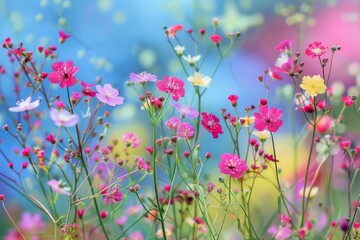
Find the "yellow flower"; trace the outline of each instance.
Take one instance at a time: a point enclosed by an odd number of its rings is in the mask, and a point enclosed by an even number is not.
[[[255,117],[242,117],[239,119],[240,123],[243,121],[245,122],[242,124],[244,127],[249,127],[251,123],[253,123],[255,119]]]
[[[261,142],[265,142],[268,137],[269,137],[270,133],[268,130],[260,131],[256,131],[256,129],[253,133],[253,135],[257,136],[260,140]]]
[[[321,75],[315,75],[311,77],[309,76],[304,76],[300,85],[301,88],[309,95],[313,97],[317,96],[319,94],[325,93],[326,89],[326,86],[324,82],[324,79],[319,76]]]
[[[211,78],[205,75],[200,74],[199,72],[195,72],[193,76],[188,77],[188,81],[191,82],[192,85],[196,86],[209,87],[209,86],[211,82]]]

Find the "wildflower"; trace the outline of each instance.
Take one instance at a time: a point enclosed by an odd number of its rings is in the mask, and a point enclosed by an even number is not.
[[[343,96],[342,99],[342,101],[345,105],[346,106],[348,107],[353,105],[354,104],[355,104],[356,97],[347,96]]]
[[[106,219],[108,216],[108,212],[105,210],[101,210],[103,211],[99,211],[101,212],[99,213],[101,218],[104,219]]]
[[[177,129],[178,125],[182,122],[181,121],[178,117],[172,117],[165,122],[165,126],[170,130],[172,130]]]
[[[140,143],[140,139],[139,138],[136,134],[129,132],[127,133],[125,133],[122,137],[122,141],[127,144],[125,145],[128,147],[136,148],[139,147]]]
[[[324,47],[321,42],[314,42],[310,44],[309,44],[305,51],[305,53],[307,56],[311,56],[313,58],[320,56],[321,56],[327,52],[328,48],[329,47]]]
[[[60,127],[62,126],[66,127],[70,127],[75,125],[77,124],[79,120],[79,116],[75,114],[71,114],[66,110],[64,109],[58,110],[54,108],[50,108],[50,117],[56,126]]]
[[[238,96],[236,95],[230,95],[229,94],[228,99],[233,107],[236,107],[237,105],[238,100]]]
[[[293,40],[291,39],[286,39],[284,40],[278,44],[275,48],[275,50],[278,50],[276,51],[287,53],[285,54],[290,55],[291,51],[291,47],[293,44]]]
[[[106,194],[104,198],[104,201],[106,205],[113,204],[116,202],[120,202],[122,200],[123,196],[122,192],[120,191],[119,190],[117,187],[113,187],[111,191],[112,192],[106,193]]]
[[[111,106],[114,106],[123,104],[123,97],[119,96],[119,91],[111,86],[111,84],[105,84],[103,88],[99,85],[96,86],[96,91],[97,89],[98,93],[96,93],[96,97],[103,103],[107,104]]]
[[[210,84],[212,79],[209,77],[205,75],[198,73],[200,72],[195,72],[194,74],[189,77],[188,76],[188,80],[192,85],[196,86],[209,87]]]
[[[351,145],[351,141],[347,140],[343,140],[345,141],[340,141],[339,143],[339,147],[344,150],[350,149]]]
[[[176,45],[178,46],[174,47],[174,49],[176,53],[178,56],[182,56],[184,51],[185,51],[185,47],[184,46]]]
[[[10,107],[9,110],[9,111],[16,112],[21,112],[30,110],[38,107],[40,103],[40,101],[39,99],[34,101],[35,102],[31,102],[31,95],[24,100],[22,100],[18,102],[17,103],[18,106],[14,107]]]
[[[247,173],[248,168],[244,160],[240,159],[237,154],[232,154],[226,153],[228,154],[222,154],[220,158],[222,158],[221,159],[218,165],[219,168],[221,173],[230,175],[230,177],[235,178],[241,178],[246,171]]]
[[[250,117],[241,117],[239,120],[240,123],[245,127],[249,127],[251,123],[252,124],[254,122],[255,118],[254,116]]]
[[[137,232],[134,232],[130,234],[129,235],[129,239],[134,240],[144,240],[144,236],[143,235],[140,231],[135,231]],[[158,237],[161,238],[163,237]]]
[[[281,225],[278,229],[274,226],[271,226],[268,230],[267,232],[271,234],[272,234],[273,239],[279,240],[283,240],[287,239],[291,236],[292,232],[291,227],[290,225],[286,225],[285,227],[281,227]]]
[[[276,108],[270,108],[269,110],[267,105],[263,106],[260,106],[259,109],[260,112],[254,113],[255,118],[254,123],[254,128],[258,130],[259,131],[267,130],[271,132],[276,132],[281,127],[283,123],[281,119],[280,118],[282,115],[282,111]]]
[[[174,38],[177,32],[183,29],[183,26],[178,24],[176,24],[171,27],[167,29],[167,36],[171,38]]]
[[[115,221],[116,225],[120,227],[124,225],[128,219],[128,216],[124,215],[126,216],[122,216],[122,217],[116,219]]]
[[[169,76],[164,76],[164,79],[160,81],[158,81],[156,85],[157,85],[158,90],[163,92],[168,93],[171,95],[173,100],[178,101],[178,100],[180,97],[184,97],[185,94],[184,83],[182,80],[173,76],[167,77]]]
[[[94,86],[94,84],[88,84],[84,82],[81,82],[82,87],[82,91],[81,89],[83,95],[86,96],[88,96],[92,98],[93,97],[96,95],[96,94],[97,93],[90,88]]]
[[[221,36],[217,34],[213,34],[211,37],[210,35],[210,39],[214,44],[219,45],[222,38]]]
[[[315,75],[311,77],[309,76],[304,76],[300,85],[300,86],[306,93],[307,94],[313,97],[317,96],[319,94],[325,93],[326,89],[326,86],[324,82],[324,79],[319,76],[321,75]]]
[[[316,125],[316,131],[323,134],[331,130],[334,125],[334,121],[332,117],[328,115],[324,115],[319,119],[317,124]]]
[[[142,84],[146,82],[156,82],[157,80],[157,76],[146,72],[147,71],[143,71],[143,72],[136,74],[132,72],[129,77],[130,81],[130,82],[137,83],[142,83]]]
[[[178,111],[182,117],[187,117],[191,119],[192,119],[196,118],[199,114],[199,112],[197,111],[192,107],[188,105],[184,105],[180,103],[174,103],[173,105]]]
[[[66,34],[63,30],[60,30],[59,33],[59,42],[61,43],[63,43],[70,37],[72,36],[70,34]]]
[[[179,127],[177,133],[178,137],[181,137],[186,139],[190,139],[195,135],[195,131],[193,126],[190,124],[186,122],[183,122]]]
[[[320,189],[316,186],[312,186],[314,187],[307,186],[305,189],[305,195],[306,197],[309,196],[309,198],[312,198],[316,196],[319,190]],[[303,197],[303,188],[299,190],[299,194],[302,198]],[[309,191],[311,190],[311,192]],[[309,193],[310,192],[310,195]]]
[[[294,57],[290,57],[286,54],[284,53],[280,53],[279,57],[276,60],[274,68],[273,67],[269,73],[272,78],[273,76],[273,78],[277,76],[277,80],[282,80],[282,77],[276,75],[279,73],[285,73],[290,74],[288,73],[296,72],[299,70],[299,66],[294,64]]]
[[[65,194],[63,195],[71,196],[70,187],[69,187],[61,180],[58,181],[54,179],[50,179],[52,180],[48,181],[48,185],[50,186],[52,190],[60,194]]]
[[[265,142],[268,137],[269,137],[270,133],[268,130],[265,130],[261,131],[254,131],[251,133],[258,137],[261,142]]]
[[[201,123],[204,128],[210,133],[212,134],[213,138],[218,138],[218,135],[223,133],[222,128],[219,122],[219,119],[213,114],[212,113],[208,114],[204,112],[202,113],[201,114],[202,118]]]
[[[79,67],[75,67],[72,61],[67,61],[65,62],[55,62],[52,66],[53,72],[51,72],[48,76],[49,79],[51,83],[60,83],[60,88],[69,87],[74,86],[77,81],[75,77],[74,76],[77,72]]]
[[[197,61],[198,63],[199,59],[200,61],[201,55],[197,55],[192,57],[193,56],[188,55],[187,56],[183,56],[183,58],[190,66],[194,66]]]

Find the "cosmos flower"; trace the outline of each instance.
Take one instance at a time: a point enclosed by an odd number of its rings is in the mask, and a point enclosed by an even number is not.
[[[79,116],[75,114],[71,114],[71,113],[64,109],[62,109],[58,110],[54,108],[50,108],[50,117],[56,126],[60,127],[64,126],[65,127],[71,127],[76,125],[77,124],[79,120]]]
[[[276,132],[281,127],[283,123],[281,119],[280,119],[282,115],[282,111],[276,108],[270,108],[269,110],[267,105],[264,105],[259,107],[259,112],[255,113],[254,112],[255,119],[254,124],[254,128],[258,130],[259,131],[263,131],[267,129],[268,131],[272,132]]]
[[[210,84],[212,79],[209,77],[205,75],[198,73],[200,72],[195,72],[194,74],[189,77],[188,76],[188,80],[192,85],[196,86],[209,87]]]
[[[22,100],[18,102],[17,103],[18,106],[14,107],[10,107],[9,110],[9,111],[16,112],[21,112],[33,109],[38,107],[40,103],[40,101],[39,99],[34,101],[35,102],[31,102],[31,95],[24,100]]]
[[[114,106],[123,104],[123,97],[119,96],[119,91],[111,86],[111,84],[105,84],[103,88],[99,85],[96,86],[96,89],[98,93],[96,93],[96,96],[99,100],[100,101],[111,106]]]

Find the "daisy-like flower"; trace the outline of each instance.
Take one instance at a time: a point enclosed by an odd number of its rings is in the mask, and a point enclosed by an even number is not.
[[[220,158],[221,159],[218,165],[219,168],[221,173],[230,175],[231,178],[241,178],[248,169],[247,165],[246,165],[245,161],[239,158],[238,155],[234,154],[226,153],[228,154],[222,154]]]
[[[122,141],[128,146],[132,146],[130,147],[135,148],[139,147],[140,143],[140,139],[139,138],[136,134],[129,132],[127,133],[125,133],[122,137]]]
[[[38,107],[40,103],[40,101],[39,99],[34,101],[35,102],[31,102],[31,95],[24,100],[18,101],[16,107],[11,107],[10,106],[9,111],[16,112],[21,112],[33,109]]]
[[[171,95],[173,100],[178,101],[178,100],[180,97],[184,97],[185,94],[184,83],[182,80],[173,76],[167,77],[169,76],[164,76],[164,79],[156,83],[158,90],[163,92],[168,93]]]
[[[178,136],[179,137],[187,139],[191,139],[195,134],[195,132],[194,127],[190,124],[186,122],[183,122],[178,128],[177,134]]]
[[[311,77],[309,76],[304,76],[300,85],[300,86],[306,93],[307,94],[313,97],[317,96],[319,94],[325,93],[326,91],[326,86],[324,82],[324,79],[319,76],[321,75],[315,75]]]
[[[213,114],[212,113],[208,114],[204,112],[202,113],[201,114],[202,118],[201,123],[204,128],[210,133],[212,134],[213,138],[218,138],[218,135],[223,133],[222,128],[219,122],[219,119]]]
[[[61,83],[59,84],[61,88],[74,86],[77,81],[75,77],[74,76],[77,72],[79,67],[75,67],[72,61],[67,61],[65,62],[57,62],[52,65],[53,72],[51,72],[48,76],[49,79],[51,83]]]
[[[123,197],[123,193],[116,187],[113,187],[111,191],[111,192],[105,194],[104,201],[106,205],[113,204],[121,201]]]
[[[170,130],[174,130],[177,129],[177,128],[181,122],[181,120],[177,117],[172,117],[165,122],[165,126]]]
[[[256,130],[252,132],[252,134],[258,137],[261,142],[265,142],[268,137],[269,137],[270,133],[268,130],[260,131],[256,131]]]
[[[322,46],[322,43],[320,42],[314,42],[310,44],[309,44],[305,51],[305,54],[312,57],[313,58],[320,56],[326,53],[328,49],[328,47]]]
[[[239,120],[240,123],[245,127],[249,127],[251,123],[252,124],[254,122],[255,118],[254,116],[250,117],[241,117]]]
[[[52,190],[60,194],[65,194],[63,195],[71,196],[71,191],[70,187],[67,186],[66,183],[61,180],[58,181],[54,179],[50,179],[52,180],[48,181],[48,185],[52,188]]]
[[[178,46],[174,47],[174,49],[176,52],[178,56],[182,56],[184,51],[185,51],[185,47],[184,46],[176,45]]]
[[[173,105],[178,111],[182,117],[187,117],[191,119],[192,119],[196,118],[199,114],[199,112],[197,111],[192,107],[188,105],[184,105],[180,103],[174,103]]]
[[[146,82],[156,82],[157,80],[157,76],[146,72],[147,71],[143,71],[143,72],[136,74],[132,72],[129,77],[130,81],[131,82],[136,83],[140,83],[144,84]]]
[[[190,66],[194,66],[197,61],[198,63],[199,59],[200,61],[201,55],[192,56],[188,55],[187,56],[183,56],[183,58]]]
[[[196,86],[209,87],[210,84],[212,79],[209,77],[205,75],[200,74],[199,72],[195,72],[193,76],[188,77],[188,81],[193,85]]]
[[[269,110],[267,105],[264,105],[259,107],[259,112],[255,113],[254,114],[255,119],[254,124],[254,128],[258,130],[259,131],[263,131],[267,129],[268,131],[272,132],[276,132],[281,127],[283,123],[281,119],[280,119],[282,115],[282,111],[276,108],[270,108]]]
[[[71,127],[77,124],[79,120],[79,116],[78,115],[69,113],[67,110],[63,109],[58,110],[54,108],[50,108],[50,117],[56,126],[60,127],[62,126],[67,127]]]
[[[111,106],[114,106],[123,104],[123,100],[124,98],[119,96],[119,91],[111,86],[111,84],[105,84],[103,88],[99,85],[96,86],[96,91],[97,89],[98,93],[96,93],[96,97],[102,102]]]

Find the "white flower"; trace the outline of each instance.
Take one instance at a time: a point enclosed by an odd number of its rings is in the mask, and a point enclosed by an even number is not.
[[[177,55],[181,56],[182,55],[183,55],[184,50],[185,52],[185,47],[183,46],[178,45],[173,49],[176,51]]]
[[[312,186],[314,187],[307,186],[305,189],[305,195],[306,197],[309,196],[309,198],[312,198],[317,195],[317,194],[319,190],[320,189],[316,186]],[[299,192],[299,194],[302,198],[303,196],[303,189],[300,189]],[[311,193],[310,190],[310,188],[311,189]],[[310,195],[309,193],[310,192]]]
[[[193,65],[200,60],[201,56],[202,55],[198,55],[191,57],[193,56],[188,55],[187,56],[183,56],[184,60],[191,66],[195,66]]]
[[[275,63],[275,66],[281,68],[283,64],[287,63],[289,61],[289,57],[288,55],[284,53],[280,53],[280,54]]]
[[[257,130],[253,131],[253,135],[257,136],[260,140],[261,141],[263,142],[269,137],[270,133],[268,130],[260,131],[255,131]]]
[[[67,127],[71,127],[77,124],[79,120],[79,116],[75,114],[73,114],[73,115],[66,110],[62,109],[60,110],[54,109],[56,108],[51,108],[50,111],[50,118],[52,119],[56,126],[60,127],[63,126]]]
[[[35,102],[31,102],[31,95],[24,100],[22,100],[18,102],[17,103],[18,106],[14,107],[11,107],[10,106],[9,111],[16,112],[20,112],[30,110],[35,108],[39,106],[40,102],[40,100],[39,99],[34,101]]]
[[[195,72],[193,76],[188,77],[188,81],[191,82],[192,85],[196,86],[209,87],[210,84],[212,79],[209,77],[205,75],[200,74],[199,72]]]
[[[48,181],[48,185],[52,188],[52,190],[60,194],[65,194],[63,195],[71,196],[71,191],[70,187],[67,186],[66,183],[61,180],[58,181],[54,179],[50,179],[52,180]]]

